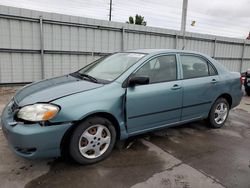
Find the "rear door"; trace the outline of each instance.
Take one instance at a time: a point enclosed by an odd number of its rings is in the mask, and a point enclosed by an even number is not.
[[[183,80],[183,98],[182,115],[181,120],[187,120],[207,116],[210,110],[213,101],[217,94],[220,80],[216,70],[214,66],[207,60],[201,56],[198,55],[182,54],[180,56]]]
[[[163,126],[167,124],[179,121],[181,116],[182,96],[182,81],[177,79],[178,71],[177,66],[176,55],[175,54],[171,55],[162,55],[154,58],[150,60],[141,67],[133,76],[144,76],[149,77],[150,83],[146,85],[139,85],[127,88],[126,106],[127,118],[127,125],[129,134],[134,134],[152,129]]]

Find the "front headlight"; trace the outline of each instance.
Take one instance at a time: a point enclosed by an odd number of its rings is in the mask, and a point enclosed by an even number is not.
[[[25,106],[24,107],[20,109],[17,115],[18,118],[28,121],[46,121],[53,118],[58,112],[59,111],[59,107],[54,105],[48,104],[35,104],[31,105]]]

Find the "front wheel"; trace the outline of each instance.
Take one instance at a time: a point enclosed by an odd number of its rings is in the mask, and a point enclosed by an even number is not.
[[[76,129],[73,131],[70,142],[69,149],[71,157],[77,162],[81,164],[89,164],[93,163],[98,162],[106,158],[111,152],[114,146],[116,139],[116,132],[114,127],[112,123],[108,120],[104,118],[100,117],[91,117],[77,125]]]
[[[214,128],[220,128],[224,125],[229,113],[229,106],[228,101],[224,98],[220,98],[216,100],[211,109],[209,114],[209,118],[208,119],[211,127]]]

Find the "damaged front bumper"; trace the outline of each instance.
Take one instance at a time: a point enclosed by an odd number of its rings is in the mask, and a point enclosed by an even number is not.
[[[61,155],[61,151],[60,147],[61,143],[63,137],[66,132],[72,125],[71,123],[67,123],[58,125],[46,126],[42,126],[38,123],[30,124],[25,124],[21,122],[16,122],[14,118],[14,113],[12,109],[13,101],[11,101],[5,108],[2,114],[1,119],[1,123],[3,132],[12,150],[18,155],[23,157],[32,159],[37,158],[44,158],[57,157]]]

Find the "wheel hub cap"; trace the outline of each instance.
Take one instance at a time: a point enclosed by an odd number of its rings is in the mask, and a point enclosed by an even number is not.
[[[228,111],[227,105],[224,103],[219,103],[216,108],[215,111],[214,115],[215,119],[214,119],[217,124],[221,124],[225,122],[223,121],[225,121],[227,117]]]
[[[103,125],[93,125],[84,131],[79,140],[79,150],[81,154],[85,157],[89,159],[94,159],[102,155],[108,148],[110,144],[111,138],[111,134],[107,127]]]

